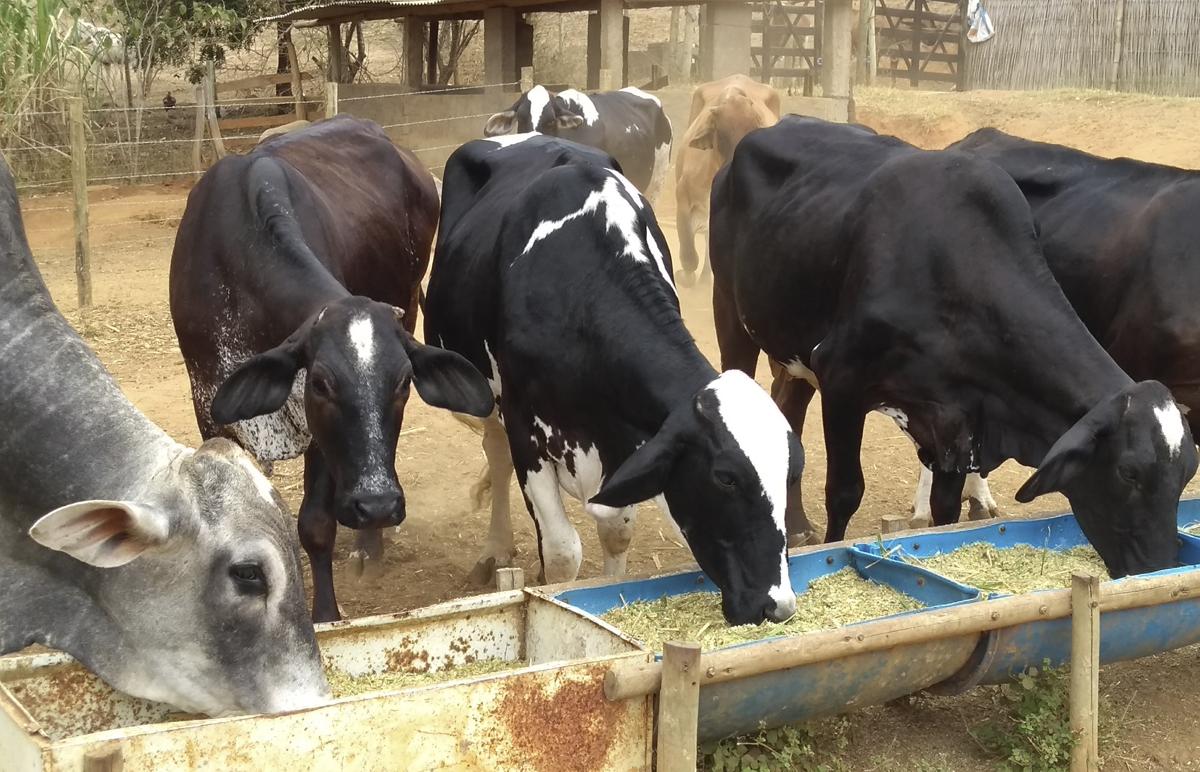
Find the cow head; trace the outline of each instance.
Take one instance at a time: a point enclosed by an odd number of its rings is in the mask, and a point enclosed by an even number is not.
[[[1016,498],[1023,503],[1048,492],[1059,491],[1068,496],[1081,528],[1103,559],[1113,578],[1173,567],[1177,562],[1178,545],[1176,511],[1182,490],[1197,470],[1197,451],[1186,421],[1167,388],[1154,380],[1131,385],[1094,407],[1054,444],[1033,476],[1018,491]]]
[[[579,106],[549,91],[539,84],[523,94],[509,110],[492,115],[485,125],[484,133],[486,137],[535,132],[555,136],[583,126],[586,121],[579,111]],[[584,100],[588,99],[576,91],[562,93]]]
[[[712,106],[704,110],[697,119],[692,132],[691,147],[703,150],[716,149],[723,162],[728,162],[736,146],[750,131],[774,125],[779,121],[763,102],[750,96],[740,88],[731,85],[725,89]]]
[[[285,405],[301,370],[305,370],[304,403],[309,430],[334,483],[334,513],[338,521],[351,529],[398,525],[405,517],[404,495],[395,473],[395,449],[411,384],[429,405],[484,418],[494,409],[493,395],[484,377],[461,355],[417,342],[401,324],[402,310],[361,297],[349,297],[331,304],[303,324],[283,343],[244,362],[221,386],[212,402],[212,416],[217,423],[226,424],[273,412]]]
[[[788,489],[800,477],[804,457],[800,443],[767,393],[745,374],[735,370],[723,374],[670,414],[658,433],[628,458],[603,485],[588,507],[594,512],[596,506],[620,508],[664,494],[668,507],[701,567],[721,590],[723,613],[729,624],[759,623],[765,619],[781,621],[795,613],[795,598],[789,579],[784,518]]]
[[[41,517],[29,531],[34,541],[76,559],[57,574],[77,577],[73,587],[45,610],[57,619],[71,619],[70,630],[54,632],[54,622],[30,620],[31,626],[45,631],[46,643],[63,647],[116,688],[136,696],[211,715],[294,710],[321,703],[330,696],[305,602],[294,526],[273,488],[241,449],[226,439],[213,439],[194,452],[180,448],[132,501],[76,501]],[[74,609],[69,607],[86,594],[87,602]]]

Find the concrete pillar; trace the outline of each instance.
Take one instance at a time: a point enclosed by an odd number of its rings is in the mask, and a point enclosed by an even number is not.
[[[516,13],[511,7],[487,8],[484,13],[484,46],[485,84],[495,84],[519,81],[516,59],[517,50],[516,31]]]
[[[750,42],[751,34],[752,4],[744,2],[712,2],[704,6],[704,12],[700,47],[701,75],[703,80],[714,80],[738,73],[748,74],[751,66]]]
[[[603,75],[599,85],[601,89],[617,87],[625,81],[624,60],[624,12],[622,0],[600,0],[599,11],[599,70],[606,71],[610,74],[611,83],[605,85]]]
[[[851,34],[854,23],[854,17],[850,0],[826,0],[823,13],[821,83],[823,96],[847,98],[851,96]]]
[[[404,52],[406,67],[406,85],[414,89],[420,88],[423,84],[424,78],[424,54],[425,24],[420,17],[409,16],[404,19]]]

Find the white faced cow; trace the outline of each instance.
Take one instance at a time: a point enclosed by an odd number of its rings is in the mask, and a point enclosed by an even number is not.
[[[132,406],[92,352],[57,311],[34,264],[25,237],[12,176],[0,158],[0,426],[0,602],[0,655],[38,643],[68,652],[117,689],[142,698],[169,703],[185,711],[211,714],[293,710],[320,703],[328,696],[312,626],[305,611],[299,559],[293,527],[272,487],[245,453],[227,440],[211,440],[195,451],[177,444]]]
[[[796,603],[789,580],[783,519],[787,488],[803,468],[802,448],[766,392],[741,372],[717,373],[700,353],[682,321],[665,240],[647,203],[604,153],[556,138],[530,134],[470,142],[455,152],[446,166],[442,218],[426,305],[426,338],[464,355],[489,378],[500,412],[488,420],[485,441],[496,499],[489,543],[480,563],[487,568],[509,563],[514,556],[505,493],[514,467],[537,531],[545,582],[574,580],[582,558],[580,539],[562,507],[562,491],[586,503],[600,534],[606,576],[624,573],[637,503],[657,498],[678,525],[700,565],[722,591],[724,615],[733,624],[786,619]]]
[[[600,149],[614,158],[625,177],[652,202],[656,201],[666,177],[671,155],[672,127],[658,98],[634,87],[588,95],[574,89],[552,92],[539,85],[524,93],[509,110],[491,116],[484,127],[488,137],[535,132],[559,137]]]

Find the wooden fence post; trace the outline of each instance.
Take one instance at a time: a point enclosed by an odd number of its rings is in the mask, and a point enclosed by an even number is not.
[[[1120,83],[1120,67],[1123,56],[1124,38],[1124,21],[1126,6],[1126,0],[1118,0],[1116,14],[1116,39],[1107,85],[1110,90],[1118,90]]]
[[[193,151],[193,164],[196,178],[199,179],[203,173],[202,148],[204,138],[206,117],[205,104],[207,89],[205,83],[196,86],[195,105],[195,127]]]
[[[860,85],[869,85],[874,81],[875,67],[874,55],[875,51],[874,36],[875,0],[860,0],[858,45],[857,80]]]
[[[335,81],[327,81],[325,95],[326,96],[325,115],[326,119],[331,118],[339,114],[339,84]]]
[[[285,43],[289,64],[289,68],[291,75],[291,88],[294,99],[296,120],[307,120],[306,107],[303,91],[303,79],[300,70],[300,64],[294,44],[289,38]]]
[[[889,534],[905,530],[909,528],[909,520],[906,516],[900,515],[886,515],[881,518],[881,532],[884,534]]]
[[[1072,618],[1072,634],[1070,688],[1070,726],[1075,738],[1071,754],[1070,772],[1094,772],[1099,769],[1098,736],[1098,684],[1100,624],[1099,597],[1099,579],[1095,576],[1073,572],[1071,600]]]
[[[71,173],[74,199],[75,263],[78,305],[82,309],[89,308],[93,303],[90,263],[88,215],[88,187],[86,135],[82,95],[70,99],[69,119],[70,123]]]
[[[216,111],[216,86],[215,63],[211,60],[206,63],[206,70],[205,83],[206,91],[205,108],[208,124],[216,154],[218,160],[225,157],[226,151],[221,134]]]
[[[658,772],[695,772],[696,768],[701,647],[694,643],[667,642],[664,646],[661,689],[658,698],[658,717],[656,755]]]

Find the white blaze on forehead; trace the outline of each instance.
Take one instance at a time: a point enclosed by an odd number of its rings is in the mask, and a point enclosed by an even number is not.
[[[351,346],[360,365],[363,369],[368,369],[373,365],[375,352],[374,326],[369,316],[356,316],[348,325],[348,330]]]
[[[536,85],[526,93],[526,98],[530,107],[531,120],[533,129],[536,130],[539,124],[543,114],[550,102],[550,95],[546,88],[540,85]]]
[[[574,89],[568,89],[556,94],[559,98],[579,109],[586,125],[591,126],[595,125],[599,119],[599,113],[592,100],[586,95]]]
[[[1167,402],[1162,405],[1152,408],[1159,423],[1163,438],[1173,458],[1178,455],[1181,449],[1184,432],[1183,418],[1175,402]]]
[[[603,203],[608,230],[617,230],[623,238],[625,245],[622,255],[644,264],[653,263],[668,285],[674,285],[663,259],[661,248],[656,244],[648,248],[645,241],[654,241],[645,230],[639,227],[641,222],[639,214],[642,208],[642,198],[625,178],[613,170],[608,170],[609,176],[598,190],[592,191],[579,209],[558,219],[541,221],[535,228],[521,254],[528,254],[537,243],[547,238],[572,221],[597,212]],[[622,189],[633,192],[633,203],[620,193]],[[641,233],[648,237],[643,240]]]
[[[259,495],[264,501],[272,506],[275,506],[274,490],[272,485],[258,468],[250,459],[239,453],[236,459],[237,464],[243,468],[250,477]]]
[[[787,478],[789,463],[788,423],[766,391],[741,370],[731,370],[722,374],[707,387],[716,396],[719,416],[737,444],[756,472],[764,494],[770,504],[774,521],[786,545],[785,511],[788,491]],[[786,547],[781,549],[780,584],[772,588],[770,596],[778,602],[789,597],[795,602],[788,578]]]
[[[522,133],[492,136],[483,138],[482,141],[492,142],[498,145],[500,149],[521,143],[531,138],[542,135],[535,131]]]

